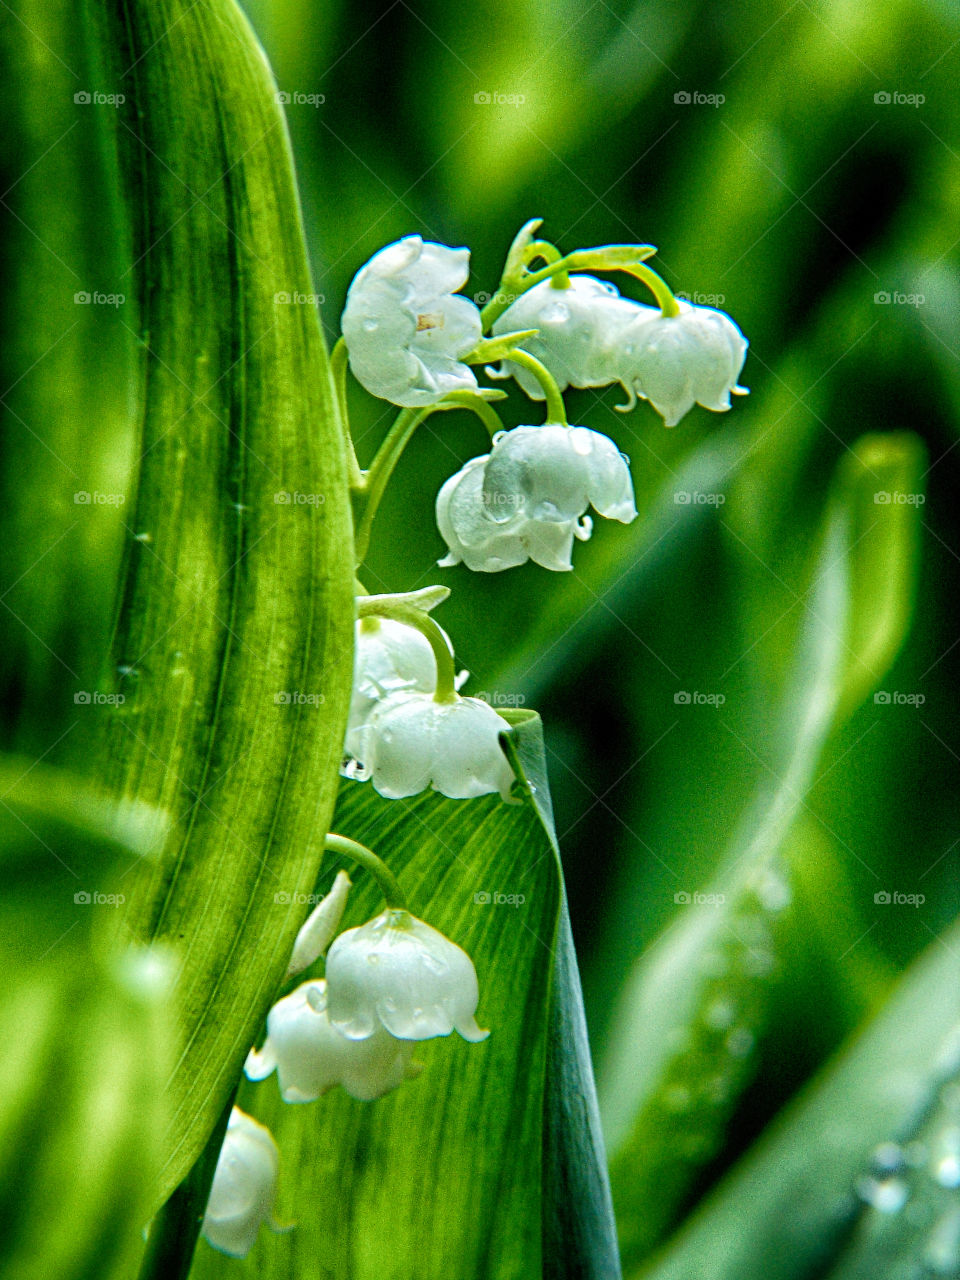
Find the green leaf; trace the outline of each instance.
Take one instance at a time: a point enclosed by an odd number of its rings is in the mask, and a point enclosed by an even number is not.
[[[141,338],[139,472],[128,517],[127,559],[114,652],[120,704],[108,710],[103,735],[107,774],[115,795],[156,805],[170,818],[170,835],[156,862],[129,877],[124,923],[134,937],[173,939],[181,950],[179,1057],[167,1088],[171,1118],[159,1195],[161,1200],[188,1172],[220,1115],[285,965],[305,909],[276,893],[307,893],[314,883],[333,806],[350,682],[353,612],[353,559],[341,427],[310,282],[284,119],[261,51],[231,0],[132,0],[120,7],[93,5],[111,61],[110,85],[127,99],[111,117],[133,232],[128,276]]]
[[[956,1208],[956,1190],[947,1193],[939,1161],[950,1154],[951,1132],[955,1137],[957,1080],[960,1075],[955,1000],[945,1017],[945,993],[954,993],[960,980],[960,929],[955,925],[912,966],[881,1013],[827,1070],[787,1110],[682,1231],[666,1253],[643,1275],[655,1280],[674,1280],[699,1275],[725,1280],[764,1276],[764,1280],[813,1280],[814,1276],[873,1277],[899,1274],[894,1259],[900,1255],[912,1268],[926,1261],[929,1274],[955,1274],[957,1247],[949,1244],[947,1215]],[[913,1192],[917,1204],[912,1214],[901,1211]]]
[[[307,1106],[283,1104],[274,1079],[242,1087],[240,1104],[272,1129],[282,1150],[278,1219],[298,1223],[289,1235],[263,1235],[245,1263],[233,1263],[201,1244],[192,1275],[196,1278],[242,1273],[268,1280],[329,1274],[345,1278],[448,1278],[614,1277],[619,1274],[576,977],[549,819],[549,796],[535,781],[537,803],[505,804],[494,797],[455,802],[430,792],[407,801],[385,801],[366,784],[345,783],[335,817],[335,829],[372,846],[396,872],[415,912],[466,949],[476,964],[482,993],[477,1019],[492,1030],[488,1040],[472,1046],[455,1037],[423,1043],[416,1055],[426,1065],[421,1077],[375,1103],[358,1103],[338,1090]],[[512,759],[526,761],[533,777],[543,768],[539,722],[529,719],[509,736]],[[366,877],[356,875],[346,924],[359,923],[379,910],[378,894]]]
[[[754,1075],[757,1042],[766,1031],[787,944],[800,926],[794,904],[799,886],[810,872],[792,861],[803,849],[787,845],[831,733],[891,663],[904,635],[914,572],[915,519],[902,519],[904,508],[874,503],[878,475],[904,474],[903,458],[914,465],[919,451],[912,439],[873,437],[861,442],[840,464],[824,515],[792,677],[779,715],[780,755],[744,815],[707,895],[679,894],[681,913],[665,934],[636,964],[623,993],[601,1084],[606,1130],[611,1147],[611,1177],[625,1267],[634,1267],[674,1223],[698,1172],[717,1154],[739,1097]],[[850,931],[841,948],[858,940],[856,915],[836,923]],[[881,591],[872,580],[880,563],[890,565],[890,578]],[[825,856],[820,879],[834,875]]]
[[[169,1008],[171,967],[162,954],[117,948],[113,941],[116,904],[93,887],[139,860],[156,828],[154,814],[114,814],[100,796],[84,791],[76,780],[22,760],[4,760],[0,766],[0,863],[5,891],[0,902],[0,960],[4,977],[0,1000],[5,1042],[0,1088],[0,1271],[10,1280],[75,1280],[129,1276],[137,1256],[159,1165],[163,1110],[162,1083],[171,1058]]]

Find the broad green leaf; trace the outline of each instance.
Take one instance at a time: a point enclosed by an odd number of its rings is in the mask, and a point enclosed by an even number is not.
[[[716,1280],[812,1280],[816,1277],[898,1276],[898,1257],[906,1264],[906,1274],[953,1275],[957,1266],[957,1242],[948,1227],[957,1207],[951,1160],[957,1129],[958,1033],[960,966],[960,932],[955,925],[933,943],[902,979],[883,1011],[785,1112],[649,1269],[635,1273],[656,1280],[679,1280],[705,1274]]]
[[[535,800],[508,806],[495,797],[453,802],[430,792],[408,801],[384,801],[367,785],[350,782],[343,786],[333,828],[378,850],[399,877],[414,911],[466,949],[475,962],[482,990],[478,1019],[492,1030],[488,1041],[472,1046],[456,1038],[426,1042],[416,1055],[426,1065],[421,1077],[375,1103],[358,1103],[337,1090],[309,1105],[282,1104],[275,1079],[242,1087],[240,1104],[272,1129],[282,1150],[278,1220],[298,1224],[288,1235],[263,1235],[244,1264],[232,1263],[201,1243],[192,1276],[310,1277],[327,1274],[380,1280],[563,1277],[614,1277],[619,1275],[575,970],[549,818],[549,798],[538,781]],[[528,778],[543,774],[538,721],[526,717],[510,747],[514,761],[523,760]],[[377,894],[362,874],[355,876],[347,924],[357,924],[380,909]]]
[[[171,817],[171,834],[155,863],[130,876],[123,922],[133,938],[175,940],[183,960],[177,987],[181,1020],[179,1054],[167,1088],[171,1118],[159,1195],[163,1198],[190,1169],[220,1115],[284,967],[305,909],[277,892],[306,894],[314,884],[335,795],[350,676],[353,608],[352,551],[341,427],[312,294],[284,119],[261,51],[232,0],[140,0],[122,7],[91,4],[111,65],[106,90],[123,93],[126,101],[111,117],[133,232],[128,278],[139,316],[139,464],[128,519],[127,557],[114,653],[116,691],[125,701],[107,711],[103,734],[107,776],[116,796],[155,804]]]
[[[635,1266],[673,1224],[698,1172],[716,1155],[741,1092],[753,1077],[758,1039],[765,1033],[789,935],[802,927],[795,902],[798,876],[809,878],[809,871],[795,866],[787,841],[814,781],[816,768],[830,734],[890,664],[902,640],[912,591],[916,508],[874,503],[879,475],[903,474],[919,453],[914,440],[870,436],[841,462],[824,516],[792,678],[780,712],[780,755],[746,813],[707,893],[681,895],[678,919],[636,964],[624,991],[601,1084],[606,1130],[611,1149],[611,1176],[625,1267]],[[857,941],[856,919],[849,919],[847,945]],[[874,580],[881,563],[889,574],[881,589]],[[826,880],[833,874],[827,858],[819,872]]]
[[[0,905],[0,958],[4,979],[0,1000],[5,1042],[0,1084],[0,1269],[7,1280],[127,1278],[135,1264],[159,1166],[163,1111],[162,1082],[170,1064],[170,981],[172,969],[164,955],[111,945],[109,920],[118,905],[97,888],[107,877],[139,860],[156,830],[156,817],[145,813],[116,815],[100,796],[87,793],[76,780],[16,758],[0,764],[0,860],[4,889]]]

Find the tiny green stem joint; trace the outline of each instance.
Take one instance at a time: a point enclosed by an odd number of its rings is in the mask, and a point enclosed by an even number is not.
[[[347,837],[331,833],[325,837],[325,848],[331,852],[349,859],[372,875],[381,891],[388,909],[408,911],[405,896],[396,878],[384,862],[367,847]]]
[[[453,654],[443,632],[436,622],[425,612],[399,597],[391,595],[366,596],[357,601],[357,616],[362,619],[371,616],[388,618],[412,627],[420,632],[430,643],[437,664],[437,681],[434,699],[441,704],[456,701],[456,668]]]
[[[342,335],[334,345],[330,358],[330,367],[335,389],[344,439],[348,470],[348,478],[351,489],[355,490],[363,488],[364,478],[359,466],[349,428],[349,420],[346,389],[346,375],[348,364],[348,350]]]
[[[662,315],[667,318],[677,317],[680,313],[680,309],[677,301],[666,282],[653,270],[642,263],[636,263],[620,268],[643,282],[651,291],[661,309]]]
[[[525,368],[535,376],[545,392],[547,412],[546,422],[568,425],[563,400],[555,380],[543,364],[527,352],[518,349],[513,351],[509,357],[510,361]]]

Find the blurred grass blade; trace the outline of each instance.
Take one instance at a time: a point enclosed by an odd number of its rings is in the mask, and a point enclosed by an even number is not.
[[[127,1280],[136,1261],[159,1167],[163,1105],[162,1084],[170,1062],[170,966],[162,955],[110,948],[108,919],[117,913],[116,903],[94,888],[138,861],[157,829],[153,814],[114,816],[101,797],[84,792],[76,780],[21,760],[4,760],[0,766],[0,861],[4,890],[0,905],[0,961],[4,979],[0,999],[4,1044],[0,1083],[0,1270],[7,1280]]]
[[[542,820],[550,802],[537,782],[537,804],[506,805],[491,796],[462,803],[429,792],[408,801],[384,801],[368,785],[345,783],[335,817],[335,828],[376,848],[399,876],[414,911],[461,945],[474,959],[482,989],[478,1018],[492,1033],[481,1045],[469,1045],[457,1038],[424,1042],[415,1055],[426,1065],[422,1075],[376,1103],[358,1103],[338,1090],[305,1107],[281,1103],[275,1079],[241,1089],[240,1104],[272,1129],[283,1152],[277,1218],[299,1224],[289,1235],[262,1236],[247,1260],[238,1265],[202,1245],[192,1272],[194,1280],[239,1274],[273,1280],[335,1275],[342,1280],[416,1276],[420,1280],[531,1280],[538,1276],[615,1280],[619,1271],[595,1125],[591,1136],[592,1079],[579,1030],[579,987],[561,920],[561,879],[551,837]],[[346,924],[358,924],[380,909],[377,893],[364,876],[356,876]],[[536,772],[540,723],[527,719],[510,749]]]
[[[927,1274],[955,1274],[957,1247],[941,1266],[929,1259],[942,1218],[956,1202],[956,1191],[949,1192],[936,1162],[949,1154],[950,1133],[956,1134],[958,1078],[960,1074],[960,929],[955,925],[914,963],[879,1016],[772,1127],[650,1269],[635,1273],[656,1280],[686,1280],[688,1276],[709,1275],[712,1280],[736,1280],[759,1275],[768,1280],[811,1280],[815,1277],[891,1276],[897,1273],[895,1259],[903,1255],[910,1275],[926,1254]],[[902,1212],[911,1197],[918,1203],[913,1213]]]
[[[804,926],[794,915],[810,897],[810,887],[796,904],[796,870],[785,844],[812,785],[825,744],[842,719],[882,676],[902,643],[915,574],[916,506],[875,503],[878,480],[915,475],[919,450],[912,438],[871,436],[858,444],[839,466],[823,520],[793,672],[779,716],[779,755],[734,837],[704,901],[683,900],[680,918],[635,966],[624,991],[601,1082],[615,1205],[625,1267],[635,1266],[675,1222],[697,1174],[717,1153],[740,1094],[753,1076],[757,1042],[766,1029],[786,943]],[[858,932],[855,915],[837,920],[833,943],[853,944]],[[827,880],[836,875],[827,856],[819,870]]]
[[[127,561],[115,647],[117,706],[110,708],[104,734],[109,778],[117,796],[153,803],[171,816],[171,835],[154,865],[130,876],[124,922],[134,937],[174,939],[180,948],[180,1055],[167,1089],[171,1118],[160,1195],[169,1193],[195,1161],[227,1099],[281,975],[304,910],[293,895],[311,890],[335,796],[350,676],[353,602],[351,539],[340,425],[315,308],[306,258],[284,119],[262,53],[232,0],[133,0],[121,7],[93,4],[113,64],[107,90],[126,97],[113,119],[134,234],[127,286],[139,305],[141,442],[135,504],[128,515]]]

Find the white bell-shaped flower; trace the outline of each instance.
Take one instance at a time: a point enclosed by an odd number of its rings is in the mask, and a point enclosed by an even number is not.
[[[359,271],[350,286],[341,323],[352,372],[371,394],[407,408],[434,404],[451,391],[477,389],[475,374],[461,359],[480,341],[482,327],[479,310],[471,300],[456,293],[469,277],[469,250],[423,241],[419,235],[410,235],[376,253]]]
[[[478,1042],[490,1033],[477,1025],[475,1015],[479,999],[479,987],[473,963],[463,950],[432,927],[403,910],[388,909],[364,925],[341,933],[331,948],[327,960],[328,1010],[331,1023],[345,1036],[359,1041],[373,1037],[380,1027],[401,1040],[419,1041],[456,1032],[469,1041]]]
[[[348,729],[348,733],[363,723],[380,700],[390,693],[406,690],[434,692],[437,677],[436,660],[430,643],[419,630],[389,618],[362,618],[356,622],[354,674]]]
[[[295,976],[313,964],[326,950],[337,933],[344,911],[351,882],[346,872],[341,870],[337,874],[330,891],[317,905],[299,931],[295,941],[287,971],[287,977]]]
[[[637,515],[628,461],[609,437],[584,427],[548,424],[538,427],[520,426],[497,437],[484,470],[483,493],[485,507],[494,521],[508,518],[512,510],[519,510],[531,520],[550,523],[563,523],[579,519],[591,505],[600,515],[629,524]]]
[[[569,277],[569,288],[558,288],[549,280],[543,281],[524,293],[497,319],[492,328],[493,335],[537,329],[536,337],[523,341],[522,348],[542,362],[555,379],[561,392],[570,385],[579,388],[604,386],[619,380],[616,348],[619,334],[627,324],[642,317],[659,315],[659,309],[644,306],[621,296],[615,285],[589,275],[575,274]],[[513,375],[526,394],[537,401],[546,398],[543,388],[531,372],[506,360],[499,376]]]
[[[458,696],[451,702],[436,702],[430,693],[402,692],[386,696],[352,737],[350,743],[355,763],[350,775],[361,780],[371,779],[374,787],[381,795],[393,799],[416,795],[429,787],[451,798],[466,799],[496,792],[509,799],[514,774],[499,744],[499,734],[510,727],[484,700]]]
[[[338,1085],[354,1098],[368,1102],[382,1096],[419,1074],[422,1066],[412,1061],[415,1046],[411,1040],[398,1040],[378,1025],[366,1039],[349,1038],[330,1023],[327,1006],[328,987],[323,979],[303,983],[273,1006],[267,1018],[267,1037],[261,1051],[251,1050],[244,1067],[249,1080],[262,1081],[276,1069],[281,1095],[286,1103],[310,1103]]]
[[[245,1257],[253,1246],[263,1222],[271,1223],[278,1168],[278,1150],[270,1131],[238,1108],[233,1107],[215,1171],[201,1231],[211,1246],[234,1257]]]
[[[618,347],[619,379],[630,397],[629,408],[637,397],[646,398],[663,417],[667,426],[674,426],[697,403],[715,412],[730,409],[730,395],[748,393],[736,383],[745,361],[748,342],[734,321],[724,312],[678,300],[680,315],[637,320],[621,332]]]
[[[462,563],[475,572],[497,572],[524,564],[528,559],[549,570],[566,571],[572,570],[572,548],[575,539],[586,540],[592,533],[592,523],[588,517],[560,522],[535,521],[527,517],[516,495],[506,504],[489,504],[484,492],[484,474],[490,455],[483,455],[470,461],[443,485],[437,497],[436,514],[438,528],[448,547],[448,554],[438,562],[442,568]],[[492,506],[497,506],[496,519],[492,513]]]

